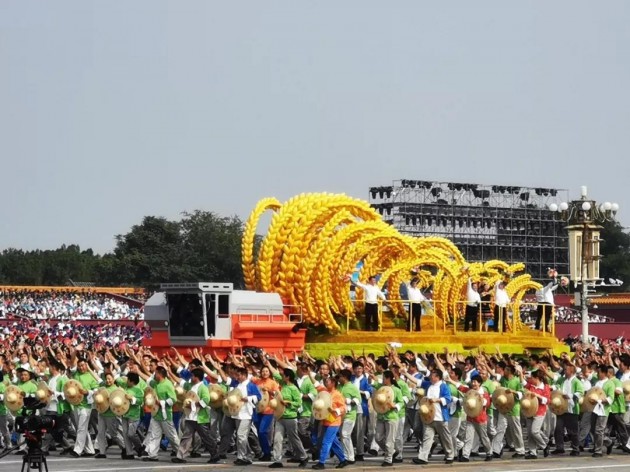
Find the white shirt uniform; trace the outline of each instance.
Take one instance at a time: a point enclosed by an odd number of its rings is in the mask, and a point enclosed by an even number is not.
[[[439,380],[436,384],[431,384],[427,391],[426,397],[430,399],[436,399],[440,398],[440,387],[443,382]],[[434,413],[434,421],[444,421],[441,406],[445,404],[445,400],[443,397],[440,401],[440,404],[435,404]]]
[[[411,303],[420,303],[427,300],[425,296],[424,296],[419,288],[415,287],[416,288],[409,286],[408,284],[407,289],[408,298]]]
[[[550,304],[550,305],[554,305],[554,294],[553,292],[558,288],[558,284],[553,281],[547,284],[542,290],[543,290],[544,302]]]
[[[360,282],[355,282],[355,285],[363,289],[364,293],[365,303],[374,304],[378,303],[378,297],[385,301],[385,296],[381,290],[376,285],[364,284]]]
[[[467,302],[468,306],[475,307],[479,306],[481,302],[480,294],[472,288],[472,282],[470,278],[468,279],[467,288]]]
[[[500,288],[500,283],[502,282],[498,282],[495,286],[495,304],[500,307],[504,308],[509,304],[510,300],[506,290]]]

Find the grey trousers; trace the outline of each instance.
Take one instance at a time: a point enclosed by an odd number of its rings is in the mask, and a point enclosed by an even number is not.
[[[381,420],[377,420],[376,426],[375,437],[377,443],[384,452],[384,461],[387,462],[392,463],[395,450],[395,442],[397,426],[399,421],[398,419],[389,421]]]
[[[511,437],[516,453],[521,454],[525,453],[524,443],[520,421],[520,417],[505,415],[498,413],[498,419],[495,438],[493,438],[492,447],[493,452],[497,454],[501,454],[503,447],[503,441],[507,431]]]
[[[397,422],[395,438],[395,456],[399,456],[402,458],[403,451],[405,439],[404,434],[405,417],[400,417]]]
[[[349,419],[344,419],[342,425],[340,429],[340,440],[343,447],[346,460],[351,461],[355,460],[354,448],[352,440],[353,431],[357,429],[355,420]]]
[[[404,428],[403,429],[403,439],[409,437],[410,432],[413,431],[413,436],[419,440],[423,439],[422,438],[422,433],[423,425],[419,414],[417,409],[413,408],[407,408],[406,411]]]
[[[543,431],[548,438],[553,437],[556,425],[557,420],[556,419],[556,415],[548,408],[547,408],[544,422],[543,427]]]
[[[436,421],[425,425],[422,445],[419,451],[418,458],[421,460],[428,461],[428,458],[434,439],[436,432],[445,451],[445,460],[453,460],[455,455],[454,448],[452,441],[452,437],[447,422],[441,421]]]
[[[376,431],[377,415],[376,411],[371,411],[369,415],[369,419],[367,422],[367,434],[368,444],[370,444],[370,449],[374,449],[378,450],[379,447],[375,439]]]
[[[193,446],[193,439],[196,432],[199,435],[201,442],[210,453],[212,457],[216,457],[218,449],[216,441],[211,441],[210,424],[200,424],[196,421],[184,420],[183,432],[177,452],[177,457],[180,459],[185,459],[190,452]]]
[[[109,435],[120,448],[123,452],[125,449],[125,442],[123,438],[122,424],[120,417],[105,417],[99,414],[98,417],[98,427],[96,441],[96,449],[98,449],[100,454],[106,454],[107,444],[107,435]]]
[[[179,444],[179,439],[172,421],[158,420],[152,417],[144,443],[146,452],[150,458],[157,458],[162,435],[163,433],[169,441],[173,451],[177,451]]]
[[[499,413],[495,410],[491,408],[489,410],[488,408],[488,413],[487,432],[490,439],[492,440],[496,434],[496,427]]]
[[[356,454],[360,456],[364,455],[365,449],[365,440],[367,425],[366,421],[364,421],[368,419],[361,413],[357,413],[354,422],[354,428],[352,434],[352,441],[356,448]],[[347,460],[354,460],[354,451],[352,454],[352,459]],[[349,458],[348,451],[346,450],[346,457]],[[344,443],[344,450],[346,448]]]
[[[483,445],[486,455],[492,455],[492,447],[490,439],[487,432],[487,423],[478,423],[467,421],[466,424],[465,435],[465,439],[462,452],[463,457],[469,458],[472,450],[475,437],[479,437],[479,442]]]
[[[298,432],[302,445],[305,450],[310,450],[312,447],[311,431],[312,419],[311,417],[299,417],[297,421]]]
[[[448,422],[449,430],[451,434],[452,443],[456,454],[464,446],[464,442],[460,438],[460,430],[462,423],[462,417],[451,417]]]
[[[527,418],[528,446],[528,452],[537,455],[537,449],[546,449],[549,439],[543,429],[545,421],[545,416],[537,416],[532,418]]]
[[[273,462],[281,462],[283,454],[283,446],[284,438],[286,437],[290,448],[293,453],[293,458],[301,460],[307,460],[307,455],[304,449],[298,433],[297,418],[289,419],[283,418],[275,421],[275,425],[273,438],[272,459]]]
[[[139,420],[136,420],[122,417],[122,425],[123,437],[125,445],[125,451],[127,455],[131,455],[140,450],[142,445],[139,435],[137,433],[138,427],[140,423]]]
[[[0,444],[7,448],[11,447],[11,436],[9,432],[8,425],[8,417],[6,414],[0,416]]]
[[[582,412],[582,415],[579,421],[579,430],[578,435],[579,445],[583,445],[586,438],[589,434],[591,429],[591,420],[592,412]],[[556,447],[558,447],[557,440],[556,442]]]
[[[91,412],[91,409],[81,408],[74,409],[74,416],[77,427],[77,434],[73,451],[79,454],[85,453],[90,454],[94,454],[94,447],[88,430]]]
[[[592,413],[591,418],[591,428],[594,438],[594,453],[603,454],[603,446],[609,446],[612,442],[606,433],[606,428],[608,420],[608,416],[598,416]]]
[[[220,454],[225,454],[229,447],[232,436],[236,431],[236,437],[237,459],[252,461],[254,454],[250,445],[249,439],[252,428],[252,423],[251,419],[236,419],[229,417],[225,417],[221,430],[221,440]]]

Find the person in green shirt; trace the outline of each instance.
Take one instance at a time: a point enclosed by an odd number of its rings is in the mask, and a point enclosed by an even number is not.
[[[172,414],[172,407],[177,399],[175,389],[172,383],[167,377],[167,372],[164,366],[159,366],[155,369],[154,378],[150,385],[155,390],[159,404],[158,412],[151,419],[145,442],[146,457],[143,457],[143,461],[158,461],[158,454],[161,440],[163,433],[167,438],[176,454],[179,447],[179,439],[173,423]]]
[[[449,411],[450,417],[448,423],[449,429],[451,436],[455,454],[461,459],[464,443],[461,437],[465,435],[465,426],[462,431],[462,426],[465,419],[463,408],[462,406],[463,396],[462,392],[458,389],[461,384],[463,372],[459,367],[448,366],[446,372],[444,373],[446,381],[451,393],[451,402],[449,405]]]
[[[89,367],[85,359],[80,359],[77,363],[77,370],[72,377],[82,385],[81,393],[83,394],[83,399],[78,405],[73,407],[75,422],[77,426],[77,434],[74,448],[70,455],[77,458],[84,454],[91,456],[95,453],[92,441],[88,429],[92,407],[92,396],[98,387],[98,383],[93,374],[89,371]]]
[[[268,466],[271,468],[279,468],[283,467],[282,460],[282,455],[284,438],[286,437],[289,443],[289,447],[292,452],[295,459],[300,461],[298,465],[302,468],[306,467],[308,461],[306,452],[299,437],[297,425],[298,411],[302,406],[302,394],[295,384],[295,372],[288,368],[284,368],[282,372],[282,377],[280,393],[277,399],[285,404],[285,410],[281,418],[276,420],[272,453],[272,463]]]
[[[18,378],[17,386],[23,393],[23,397],[27,397],[26,398],[34,396],[37,389],[37,384],[30,379],[32,379],[31,372],[23,368],[19,368],[16,370]],[[18,450],[17,454],[22,455],[26,454],[26,443],[23,443]],[[22,434],[18,434],[18,444],[22,442]]]
[[[375,384],[374,387],[377,391],[381,386],[387,386],[391,387],[394,393],[394,401],[388,405],[385,413],[377,413],[377,420],[375,436],[377,444],[384,450],[384,461],[381,466],[393,466],[393,457],[395,450],[395,444],[396,430],[398,423],[400,410],[405,408],[402,393],[395,380],[394,374],[389,370],[383,372],[383,385]]]
[[[393,459],[394,464],[403,462],[403,450],[405,437],[403,436],[406,416],[406,405],[410,402],[412,395],[410,389],[405,380],[401,378],[401,368],[400,364],[404,362],[407,366],[406,359],[402,358],[399,362],[392,363],[391,369],[395,379],[395,383],[401,391],[403,406],[398,412],[398,422],[396,427],[395,446],[395,451]]]
[[[141,407],[143,402],[144,391],[139,385],[141,380],[138,374],[130,371],[127,375],[126,382],[121,386],[125,391],[126,398],[130,401],[130,406],[128,411],[122,416],[122,424],[123,436],[125,444],[125,453],[122,458],[125,460],[130,460],[134,458],[134,451],[138,457],[141,455],[143,449],[141,440],[138,434],[138,428],[142,411]]]
[[[615,384],[608,377],[608,366],[604,364],[600,364],[597,370],[598,380],[594,385],[603,389],[605,395],[605,399],[595,401],[592,413],[594,426],[594,452],[592,456],[597,458],[603,456],[603,446],[606,445],[608,455],[612,450],[612,441],[606,433],[606,428],[614,399],[615,395]],[[585,401],[590,401],[592,402],[590,398],[585,398]]]
[[[310,430],[312,417],[312,403],[317,395],[317,390],[314,385],[311,376],[310,365],[305,362],[301,362],[298,366],[298,373],[299,377],[296,380],[296,385],[299,389],[302,395],[302,406],[298,413],[298,434],[306,451],[310,450],[312,446],[311,434]]]
[[[351,381],[352,373],[349,369],[344,369],[339,372],[339,390],[345,398],[346,404],[346,413],[343,419],[340,431],[340,439],[345,452],[346,462],[349,464],[355,464],[355,459],[354,448],[352,440],[352,434],[357,416],[357,410],[361,403],[361,396],[358,387]]]
[[[501,456],[503,448],[503,441],[507,431],[512,440],[515,450],[512,458],[525,458],[525,451],[521,425],[520,422],[520,401],[522,397],[523,386],[521,378],[515,375],[515,367],[509,364],[503,368],[504,375],[501,379],[500,384],[508,391],[505,393],[514,395],[514,406],[511,411],[504,414],[497,412],[499,416],[497,423],[496,435],[493,439],[493,449],[494,457],[497,458]],[[522,376],[522,369],[520,373]]]
[[[121,449],[121,457],[125,457],[125,442],[123,437],[122,422],[109,408],[102,413],[98,412],[98,424],[96,442],[96,448],[100,452],[94,457],[98,459],[106,458],[107,440],[108,434]],[[119,387],[115,383],[114,375],[109,372],[104,375],[104,386],[108,393],[110,393]]]
[[[579,438],[579,419],[580,407],[579,400],[583,397],[584,389],[582,382],[576,375],[576,366],[569,361],[564,363],[563,375],[557,378],[556,388],[563,393],[563,397],[568,401],[568,411],[561,415],[556,415],[556,422],[554,433],[556,448],[551,454],[555,455],[565,454],[565,430],[571,444],[572,449],[571,456],[579,456],[580,453],[579,448],[580,443]],[[590,431],[590,422],[587,428]],[[590,412],[587,417],[590,419]]]
[[[488,394],[491,398],[496,388],[495,380],[491,379],[488,370],[484,367],[480,367],[478,371],[482,379],[482,387]],[[496,411],[491,402],[487,410],[488,419],[487,424],[487,433],[489,438],[493,438],[496,433],[495,417]]]
[[[0,448],[6,448],[10,447],[11,443],[11,436],[9,432],[7,418],[7,410],[6,406],[4,402],[4,397],[6,390],[6,385],[4,382],[4,375],[2,371],[0,371]]]
[[[204,383],[204,371],[200,368],[196,368],[191,371],[191,383],[186,385],[187,389],[197,394],[199,400],[190,406],[190,410],[187,415],[184,409],[183,424],[183,431],[176,457],[170,459],[174,463],[186,463],[185,457],[189,454],[192,448],[194,435],[197,433],[203,445],[210,452],[211,457],[208,463],[219,463],[217,442],[212,437],[210,433],[210,416],[208,411],[210,403],[210,394],[208,388]]]
[[[630,452],[626,446],[629,438],[624,419],[626,411],[626,406],[625,397],[621,381],[615,377],[615,372],[613,366],[607,366],[607,374],[608,378],[614,385],[614,397],[609,416],[607,426],[607,433],[609,436],[611,431],[614,431],[621,447],[624,452]]]

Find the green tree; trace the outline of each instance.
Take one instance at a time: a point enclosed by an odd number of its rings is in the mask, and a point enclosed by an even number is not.
[[[134,225],[127,234],[115,236],[117,242],[114,252],[114,261],[107,259],[109,273],[111,277],[110,282],[118,284],[126,284],[144,286],[154,286],[164,282],[183,282],[190,281],[190,273],[188,267],[184,264],[183,241],[179,223],[168,220],[162,217],[146,216],[139,225]]]
[[[237,216],[227,217],[221,217],[211,212],[197,210],[192,213],[185,213],[180,223],[185,246],[185,262],[196,281],[231,282],[238,288],[242,288],[244,284],[241,263],[241,241],[244,223]]]
[[[600,275],[607,283],[609,278],[619,279],[624,282],[624,286],[610,290],[619,291],[626,291],[630,285],[630,236],[624,229],[618,221],[604,223],[601,233],[602,242],[600,248],[600,252],[603,256],[600,265]]]

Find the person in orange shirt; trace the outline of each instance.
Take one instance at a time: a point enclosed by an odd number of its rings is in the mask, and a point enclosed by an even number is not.
[[[331,448],[333,453],[337,456],[339,463],[336,468],[342,468],[350,464],[346,460],[343,447],[338,437],[339,429],[342,423],[342,419],[346,412],[346,401],[342,393],[337,390],[338,381],[337,377],[327,377],[324,385],[326,389],[331,395],[331,405],[329,408],[329,415],[326,419],[322,421],[323,431],[322,445],[320,449],[319,462],[311,468],[317,470],[325,469],[325,463],[330,454]]]
[[[271,461],[271,432],[274,418],[273,413],[273,409],[268,406],[264,411],[256,413],[254,423],[258,431],[259,440],[263,455],[260,460],[263,461]],[[261,392],[267,391],[271,399],[276,392],[280,390],[280,386],[272,377],[269,367],[263,366],[260,371],[259,377],[253,379],[254,384],[257,385]]]

